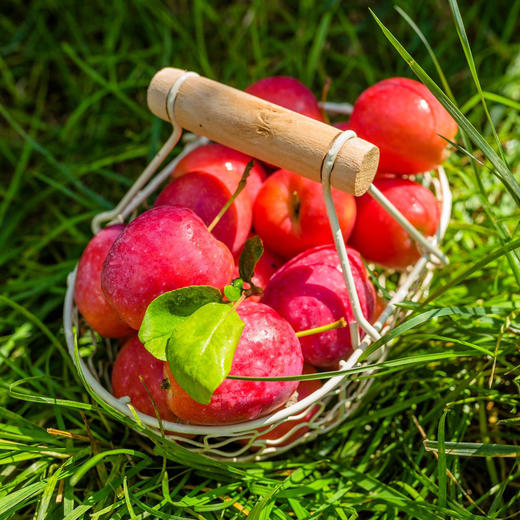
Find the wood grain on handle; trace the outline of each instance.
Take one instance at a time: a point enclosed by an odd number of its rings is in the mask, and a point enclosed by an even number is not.
[[[341,132],[336,128],[268,102],[241,91],[203,77],[194,76],[187,78],[181,86],[174,105],[174,111],[177,122],[185,129],[269,163],[294,172],[319,182],[322,162],[334,138]],[[358,137],[354,137],[345,143],[338,154],[331,176],[331,185],[338,189],[359,196],[367,191],[375,176],[379,159],[379,151],[376,146]],[[148,89],[148,105],[152,113],[169,122],[166,104],[171,85],[186,71],[173,68],[164,68],[153,77]]]

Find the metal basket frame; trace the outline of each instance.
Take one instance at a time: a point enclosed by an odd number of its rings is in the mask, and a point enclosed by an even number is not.
[[[214,458],[239,462],[264,459],[279,454],[330,430],[346,419],[357,407],[370,386],[369,372],[360,379],[350,379],[347,373],[329,378],[319,389],[300,401],[288,403],[285,408],[253,421],[219,426],[203,426],[162,421],[167,439],[174,441],[191,450]],[[404,318],[409,312],[395,305],[404,300],[418,301],[427,290],[437,264],[446,263],[447,259],[438,247],[445,233],[451,215],[451,194],[446,174],[441,166],[435,173],[427,173],[422,176],[422,184],[432,188],[441,206],[440,224],[435,235],[429,239],[422,236],[372,184],[369,192],[414,239],[423,254],[416,264],[401,274],[394,294],[375,323],[370,324],[362,314],[343,239],[332,200],[330,184],[330,175],[337,154],[345,142],[356,135],[353,131],[348,130],[336,136],[323,163],[321,175],[324,200],[355,318],[349,325],[353,349],[348,359],[340,362],[340,370],[347,370],[355,367],[364,351],[375,341]],[[184,80],[197,73],[187,72],[172,86],[168,97],[167,106],[173,128],[172,134],[114,210],[97,215],[91,223],[94,235],[104,223],[123,222],[134,214],[139,206],[167,179],[183,157],[208,140],[188,134],[184,148],[180,154],[152,178],[154,174],[180,139],[182,130],[175,122],[173,109],[177,93]],[[67,278],[67,290],[64,305],[64,330],[69,353],[92,392],[108,405],[136,422],[140,422],[156,434],[160,434],[159,421],[128,406],[130,397],[116,398],[104,387],[91,359],[86,361],[75,355],[76,333],[79,329],[79,315],[74,303],[74,289],[77,265]],[[309,421],[298,422],[283,436],[272,441],[260,437],[283,422],[303,419],[312,409],[313,415]],[[323,103],[324,109],[334,113],[347,114],[351,113],[351,104]],[[382,362],[386,357],[387,345],[372,354],[365,362]],[[291,441],[291,437],[302,428],[308,429],[301,437]],[[361,341],[360,329],[366,333]],[[187,434],[196,438],[186,438]]]

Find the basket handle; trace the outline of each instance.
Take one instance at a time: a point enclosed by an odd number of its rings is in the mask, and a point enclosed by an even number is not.
[[[294,112],[218,82],[192,74],[182,83],[176,96],[174,107],[174,118],[181,127],[274,165],[292,171],[319,182],[322,163],[335,138],[342,132],[336,128]],[[331,185],[338,189],[359,196],[367,191],[375,176],[379,159],[379,151],[376,146],[358,137],[348,140],[338,153],[331,176]],[[171,120],[167,107],[168,96],[173,85],[186,71],[174,68],[164,68],[154,75],[148,89],[148,106],[155,115],[167,121]]]

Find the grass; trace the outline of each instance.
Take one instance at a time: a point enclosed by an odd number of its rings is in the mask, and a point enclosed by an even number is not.
[[[2,162],[0,201],[0,519],[237,518],[425,519],[516,518],[520,509],[519,325],[520,320],[517,181],[520,152],[520,44],[517,37],[520,2],[499,2],[397,1],[399,11],[386,1],[369,4],[389,32],[387,38],[363,2],[280,2],[272,0],[233,3],[210,0],[81,2],[61,0],[9,1],[2,3],[0,57],[0,155]],[[453,217],[444,246],[452,262],[436,274],[429,297],[402,328],[388,362],[375,373],[370,392],[356,415],[332,432],[273,461],[235,466],[210,461],[145,439],[106,412],[86,392],[65,351],[61,317],[66,279],[90,236],[89,223],[94,214],[112,207],[167,136],[168,127],[146,111],[146,87],[154,71],[167,64],[191,69],[241,88],[264,75],[283,74],[299,77],[319,94],[328,77],[331,81],[329,99],[353,101],[365,87],[388,76],[426,74],[443,90],[447,106],[454,107],[467,136],[458,136],[459,149],[446,164],[454,195]],[[412,70],[396,50],[413,55]]]

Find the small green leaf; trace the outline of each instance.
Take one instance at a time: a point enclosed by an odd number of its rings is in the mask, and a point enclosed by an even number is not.
[[[230,372],[234,353],[239,341],[244,325],[237,312],[230,304],[214,303],[208,303],[196,311],[176,327],[167,343],[166,354],[171,371],[177,382],[194,400],[202,404],[208,404],[214,392]]]
[[[242,252],[239,259],[239,269],[240,277],[245,281],[251,283],[255,268],[258,261],[264,252],[264,248],[261,240],[258,236],[254,236],[246,241]]]
[[[241,289],[237,287],[233,284],[231,284],[224,287],[224,294],[229,301],[234,302],[238,301],[241,295]]]
[[[243,290],[244,280],[240,278],[235,278],[232,282],[233,287],[238,288],[236,289]]]
[[[221,293],[216,288],[209,286],[189,286],[162,294],[152,301],[148,306],[139,331],[139,339],[150,353],[160,360],[166,361],[166,346],[169,338],[175,328],[199,308],[208,303],[222,301]]]

